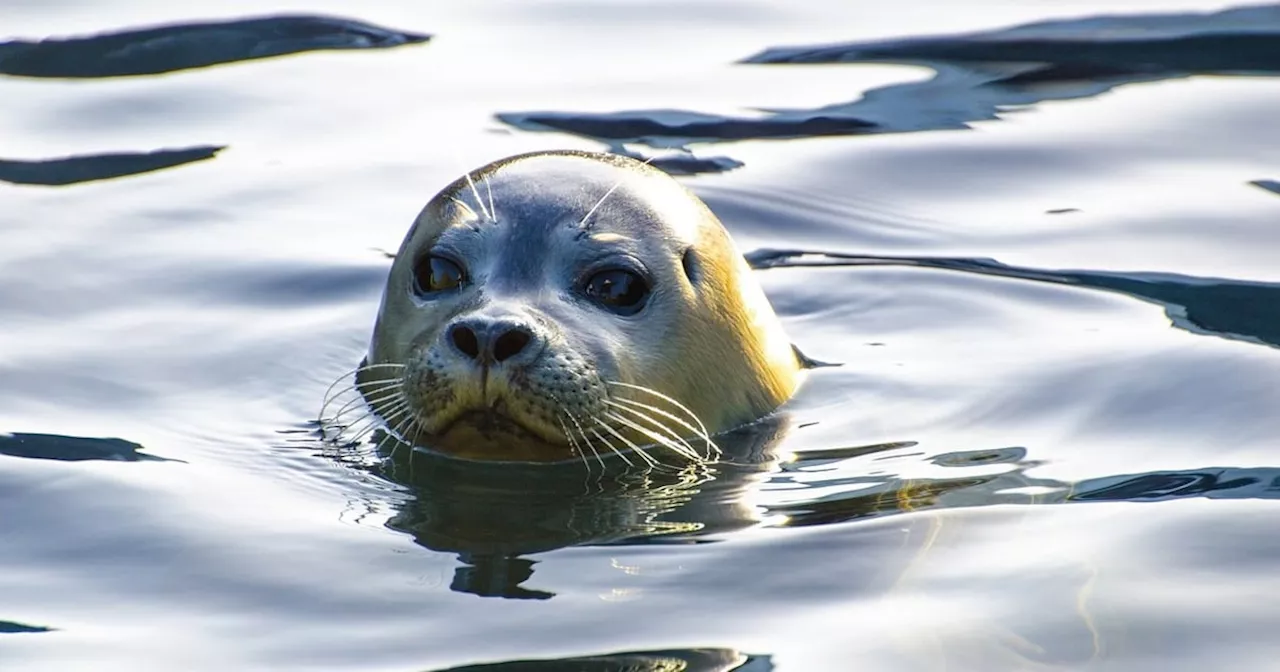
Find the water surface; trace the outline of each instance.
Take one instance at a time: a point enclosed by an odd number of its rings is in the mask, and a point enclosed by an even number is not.
[[[0,659],[8,670],[73,670],[1124,670],[1272,669],[1277,655],[1280,467],[1280,303],[1279,6],[1232,7],[1206,2],[907,4],[672,2],[287,3],[106,1],[10,4],[0,43],[0,432]],[[424,201],[463,171],[519,151],[570,147],[651,156],[708,201],[737,239],[799,348],[824,363],[775,423],[730,439],[753,459],[690,478],[594,484],[573,475],[499,475],[447,463],[403,473],[317,443],[313,422],[327,386],[361,359],[392,252]]]

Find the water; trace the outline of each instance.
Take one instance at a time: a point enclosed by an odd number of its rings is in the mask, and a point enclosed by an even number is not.
[[[1126,670],[1273,669],[1276,654],[1280,405],[1280,203],[1278,7],[1225,9],[1208,2],[901,4],[688,2],[373,4],[221,2],[201,10],[139,0],[7,3],[0,67],[0,419],[0,635],[4,669],[479,670]],[[462,171],[521,150],[608,147],[656,160],[707,199],[745,250],[795,342],[812,358],[844,365],[817,370],[770,435],[740,438],[783,459],[723,470],[700,483],[623,483],[589,492],[547,476],[520,488],[484,471],[437,464],[408,487],[323,451],[310,426],[328,384],[361,358],[388,261],[422,202]],[[177,22],[198,28],[33,47],[23,41],[142,29]]]

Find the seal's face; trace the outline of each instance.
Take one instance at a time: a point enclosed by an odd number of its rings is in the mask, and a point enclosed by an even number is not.
[[[583,458],[591,453],[624,452],[652,444],[697,458],[691,438],[741,425],[769,412],[791,395],[798,381],[798,360],[766,301],[721,225],[700,201],[668,176],[639,162],[612,155],[560,152],[519,156],[484,167],[449,186],[427,204],[404,241],[391,270],[365,368],[359,373],[360,390],[393,429],[422,446],[473,459],[541,461]]]

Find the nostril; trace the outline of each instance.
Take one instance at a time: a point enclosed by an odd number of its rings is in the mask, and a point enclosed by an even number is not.
[[[477,359],[479,356],[479,345],[477,337],[474,331],[470,328],[464,325],[453,325],[449,331],[449,338],[455,347],[464,354],[472,359]]]
[[[530,333],[524,329],[516,327],[508,330],[495,340],[493,351],[493,357],[496,362],[501,362],[517,355],[527,347],[531,339]]]

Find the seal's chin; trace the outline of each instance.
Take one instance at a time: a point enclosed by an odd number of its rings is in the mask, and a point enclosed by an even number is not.
[[[465,411],[451,421],[438,433],[421,437],[421,442],[427,447],[449,455],[468,459],[489,461],[551,462],[578,459],[569,444],[548,441],[510,416],[498,410],[491,409]]]

